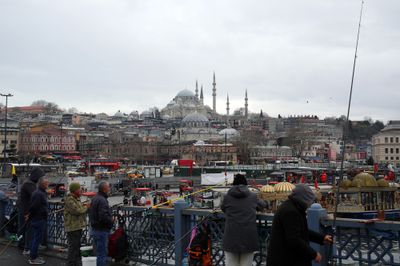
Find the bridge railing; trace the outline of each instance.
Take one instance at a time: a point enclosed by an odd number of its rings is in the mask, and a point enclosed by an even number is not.
[[[212,255],[213,265],[224,265],[224,252],[222,248],[222,240],[224,232],[224,213],[208,210],[190,209],[186,202],[175,202],[175,208],[161,208],[154,210],[149,210],[143,207],[117,207],[113,209],[113,215],[121,218],[118,225],[123,227],[128,237],[128,260],[147,264],[162,265],[181,265],[190,237],[192,230],[196,225],[200,226],[207,225],[212,239]],[[321,265],[348,265],[352,263],[356,265],[400,265],[400,222],[378,221],[366,223],[366,220],[344,219],[338,218],[336,223],[335,238],[335,246],[323,247],[317,245],[312,246],[324,256]],[[63,203],[49,203],[49,213],[47,231],[47,241],[49,245],[55,247],[59,246],[63,247],[67,246],[66,234],[64,228]],[[254,265],[266,265],[266,250],[273,218],[273,214],[257,214],[257,223],[259,235],[260,250],[255,253]],[[310,229],[326,233],[332,233],[333,220],[326,217],[326,211],[318,204],[314,204],[308,211],[308,222]],[[83,230],[82,245],[91,245],[92,242],[89,225]],[[6,213],[10,214],[12,208],[8,207]]]

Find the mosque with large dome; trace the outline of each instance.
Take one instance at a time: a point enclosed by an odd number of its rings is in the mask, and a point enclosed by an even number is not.
[[[227,111],[226,115],[217,114],[216,109],[216,87],[215,72],[213,75],[213,81],[212,96],[213,104],[212,108],[204,104],[204,100],[203,87],[201,86],[199,95],[198,83],[196,80],[196,86],[194,92],[186,89],[179,92],[166,107],[161,110],[161,117],[166,120],[172,119],[180,121],[180,124],[177,129],[177,133],[173,138],[180,141],[196,141],[215,140],[227,137],[228,138],[232,138],[240,136],[239,132],[232,128],[229,128],[222,132],[218,132],[211,124],[210,120],[214,122],[222,121],[229,126],[230,109],[229,105],[229,97],[227,97]],[[247,90],[245,96],[245,111],[243,115],[243,119],[247,120],[248,114],[248,105]]]
[[[204,104],[203,89],[201,86],[200,96],[198,90],[198,85],[196,81],[196,88],[195,93],[191,91],[186,89],[179,92],[178,93],[166,107],[161,110],[161,116],[173,119],[183,119],[188,115],[194,113],[198,113],[203,115],[207,117],[211,117],[213,113],[212,109],[208,106]]]

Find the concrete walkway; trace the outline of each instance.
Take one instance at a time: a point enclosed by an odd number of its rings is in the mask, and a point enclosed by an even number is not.
[[[28,261],[29,257],[22,255],[22,251],[14,245],[10,245],[0,257],[0,266],[24,266],[29,265]],[[43,265],[56,266],[67,266],[66,254],[65,252],[61,252],[54,250],[47,250],[45,251],[39,251],[39,256],[43,257],[46,262],[47,263]],[[5,248],[7,242],[3,239],[0,239],[0,252]],[[125,265],[118,263],[110,263],[109,266],[120,266]],[[132,264],[138,266],[144,264],[137,263],[139,264]]]

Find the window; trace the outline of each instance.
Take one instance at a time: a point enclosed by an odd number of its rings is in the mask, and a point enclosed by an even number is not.
[[[396,148],[396,154],[400,153],[399,152],[399,148]]]
[[[394,150],[393,148],[390,148],[390,153],[392,154]]]
[[[388,143],[388,137],[385,137],[385,143]]]
[[[393,137],[390,137],[390,143],[393,143]]]
[[[388,157],[385,157],[385,160],[388,160]]]
[[[385,148],[385,152],[387,155],[388,151],[388,148]]]
[[[399,157],[396,157],[396,160],[399,160]]]
[[[399,137],[396,137],[396,143],[399,143]]]

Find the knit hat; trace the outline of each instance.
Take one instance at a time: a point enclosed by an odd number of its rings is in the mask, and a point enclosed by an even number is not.
[[[71,183],[69,187],[70,192],[73,193],[80,188],[80,184],[78,183]]]
[[[293,190],[289,197],[299,203],[302,207],[306,209],[310,207],[312,203],[314,203],[316,197],[310,186],[303,184],[298,184]]]
[[[240,174],[236,174],[234,177],[233,185],[247,185],[247,181],[244,175]]]
[[[40,178],[44,176],[45,176],[45,172],[41,169],[37,167],[33,169],[30,174],[29,179],[35,183],[37,183]]]

